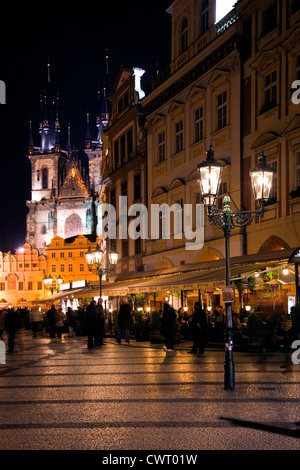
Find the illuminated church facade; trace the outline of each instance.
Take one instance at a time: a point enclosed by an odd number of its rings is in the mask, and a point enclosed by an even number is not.
[[[58,236],[65,239],[81,234],[97,236],[97,214],[99,210],[102,187],[102,178],[101,174],[102,162],[102,132],[108,124],[109,117],[105,93],[103,98],[102,107],[96,120],[98,135],[95,141],[91,139],[89,124],[89,116],[87,116],[87,129],[85,147],[85,152],[88,158],[88,169],[71,147],[71,137],[70,124],[68,128],[68,136],[66,150],[62,148],[60,140],[60,124],[58,114],[58,97],[54,104],[51,99],[50,88],[50,76],[48,68],[48,88],[40,102],[41,113],[39,126],[40,146],[34,147],[31,122],[30,129],[28,155],[31,165],[31,200],[26,202],[28,209],[26,224],[26,242],[42,253],[54,237]]]

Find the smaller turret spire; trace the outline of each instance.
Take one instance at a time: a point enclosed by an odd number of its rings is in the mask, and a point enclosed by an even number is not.
[[[71,146],[71,142],[70,127],[70,121],[68,124],[68,133],[67,148],[67,152],[70,157],[71,154],[71,150],[72,152]]]
[[[31,153],[32,155],[34,146],[33,143],[32,126],[32,124],[31,120],[30,118],[29,125],[29,140],[28,149],[30,155]]]
[[[90,126],[89,117],[89,113],[87,113],[87,117],[86,130],[86,135],[85,144],[86,148],[90,148],[91,142],[91,135]]]

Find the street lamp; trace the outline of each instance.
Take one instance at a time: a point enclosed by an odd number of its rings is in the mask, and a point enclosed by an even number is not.
[[[85,256],[89,271],[93,272],[99,276],[100,284],[100,297],[102,297],[102,278],[104,274],[108,274],[115,269],[118,259],[118,252],[114,251],[109,253],[109,260],[111,268],[102,268],[103,249],[101,250],[98,243],[96,249],[92,252],[90,245],[88,250],[85,255]]]
[[[51,295],[53,295],[54,289],[54,284],[55,280],[56,279],[52,278],[51,274],[47,277],[45,273],[44,277],[43,282],[46,287],[51,289]],[[60,286],[62,284],[63,280],[60,275],[59,275],[57,279],[58,286]]]
[[[223,229],[225,240],[225,269],[226,287],[230,287],[230,242],[231,230],[237,227],[245,226],[250,223],[258,216],[263,217],[264,213],[264,205],[269,199],[273,176],[273,171],[271,167],[266,164],[266,158],[263,152],[260,155],[257,167],[250,171],[251,181],[255,199],[259,204],[259,209],[256,211],[232,211],[230,208],[230,200],[229,196],[225,196],[223,200],[223,209],[216,208],[216,205],[221,177],[222,172],[224,165],[215,160],[213,148],[211,146],[206,153],[206,160],[198,165],[200,180],[199,180],[203,201],[209,221],[219,228]],[[224,384],[225,390],[234,390],[235,386],[234,379],[233,347],[232,332],[232,317],[231,302],[225,302],[226,314],[226,340],[225,345]]]

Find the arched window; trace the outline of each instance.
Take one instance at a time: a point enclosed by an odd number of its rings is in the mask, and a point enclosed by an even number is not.
[[[209,28],[209,0],[203,0],[202,2],[200,14],[200,34],[204,34]]]
[[[48,169],[47,167],[43,167],[42,170],[42,187],[43,189],[47,189],[48,187]]]
[[[46,234],[47,233],[47,229],[45,225],[43,225],[42,228],[41,232],[42,234]]]
[[[182,53],[187,49],[188,45],[188,21],[186,17],[185,17],[182,22],[181,24],[180,37],[180,53]]]

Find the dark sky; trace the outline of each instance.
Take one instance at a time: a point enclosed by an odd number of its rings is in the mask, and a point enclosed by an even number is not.
[[[90,111],[90,119],[93,137],[97,136],[94,124],[98,107],[97,96],[98,88],[102,89],[105,78],[105,49],[109,50],[109,72],[111,85],[120,65],[133,65],[147,70],[142,80],[147,81],[151,79],[153,61],[157,61],[160,71],[168,65],[170,58],[171,17],[166,11],[172,0],[154,0],[150,2],[133,0],[124,2],[106,1],[93,1],[71,2],[62,0],[47,2],[16,2],[1,8],[0,55],[0,79],[6,83],[6,105],[0,105],[0,159],[1,163],[0,192],[0,252],[13,251],[25,242],[27,208],[26,200],[30,199],[31,182],[30,165],[27,155],[29,118],[31,117],[33,127],[34,145],[39,146],[38,124],[39,120],[39,103],[40,95],[46,87],[48,56],[51,64],[51,88],[54,94],[59,91],[60,107],[61,141],[62,147],[66,146],[67,134],[67,122],[71,123],[71,145],[83,149],[85,134],[86,111]]]

